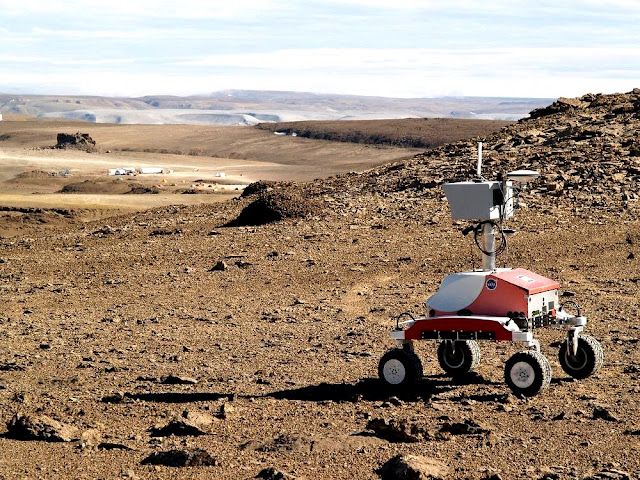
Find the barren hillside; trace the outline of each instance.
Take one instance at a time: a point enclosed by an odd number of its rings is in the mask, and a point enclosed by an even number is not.
[[[349,121],[325,121],[274,123],[257,124],[258,128],[281,134],[296,135],[300,137],[354,143],[408,147],[430,149],[459,140],[486,135],[514,122],[486,120],[471,120],[444,118],[431,119],[426,117],[418,119]]]
[[[537,335],[552,366],[553,382],[541,395],[526,400],[511,395],[503,380],[504,361],[519,347],[484,341],[478,372],[456,382],[443,375],[435,358],[435,343],[419,342],[426,377],[415,391],[405,395],[390,394],[376,379],[378,359],[392,345],[389,334],[401,312],[423,313],[423,301],[434,292],[445,273],[471,268],[470,241],[459,233],[464,224],[451,221],[440,182],[467,176],[474,165],[476,139],[449,144],[404,161],[307,183],[263,183],[251,186],[242,199],[216,205],[160,208],[0,243],[0,417],[8,433],[1,439],[0,475],[10,478],[192,478],[377,479],[382,465],[396,455],[423,455],[434,479],[621,479],[640,478],[639,341],[640,224],[638,205],[640,90],[618,95],[587,95],[579,99],[563,99],[496,134],[485,136],[485,177],[516,168],[537,168],[544,176],[522,195],[523,207],[508,225],[519,231],[510,242],[507,262],[559,280],[565,291],[571,291],[589,319],[587,331],[602,342],[605,366],[592,378],[575,382],[561,370],[556,356],[563,332],[545,330]],[[165,466],[167,456],[196,466]]]

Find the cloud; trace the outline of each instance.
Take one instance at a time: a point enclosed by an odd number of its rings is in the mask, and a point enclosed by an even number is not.
[[[28,64],[39,65],[79,66],[108,65],[125,65],[134,63],[136,60],[129,58],[88,59],[75,59],[71,58],[67,59],[60,57],[32,57],[9,55],[4,55],[0,54],[0,63]]]
[[[531,16],[541,13],[555,13],[564,12],[569,13],[576,17],[583,14],[596,11],[601,12],[608,12],[618,14],[623,12],[629,14],[638,15],[638,5],[637,0],[564,0],[560,3],[556,0],[539,0],[535,2],[528,0],[493,0],[489,2],[479,2],[475,0],[449,0],[445,2],[438,0],[395,0],[391,2],[387,0],[323,0],[319,3],[348,8],[378,9],[390,11],[397,10],[447,13],[464,13],[470,15],[488,14],[509,16],[518,13]]]
[[[18,69],[9,69],[0,74],[0,85],[16,85],[42,93],[121,95],[171,94],[188,95],[227,89],[252,89],[289,90],[394,97],[422,97],[450,95],[517,97],[540,97],[575,96],[590,92],[628,91],[635,87],[640,74],[640,62],[628,60],[639,55],[631,48],[616,50],[605,48],[593,49],[547,48],[503,48],[451,51],[440,49],[298,49],[240,55],[217,55],[160,65],[128,64],[129,59],[120,59],[124,64],[94,65],[89,68],[76,64],[55,63],[41,64],[37,57],[34,64],[25,63]],[[8,60],[0,56],[0,62]]]
[[[194,19],[224,19],[237,17],[241,15],[252,16],[266,10],[275,8],[279,2],[264,0],[235,0],[231,2],[212,2],[208,0],[183,0],[179,1],[169,0],[68,0],[64,2],[45,0],[3,0],[0,6],[0,11],[6,15],[17,16],[32,14],[58,14],[65,15],[71,12],[81,12],[86,16],[96,20],[103,16],[110,18],[116,16],[151,18]]]
[[[530,71],[562,69],[572,68],[576,71],[593,71],[595,65],[605,65],[620,64],[624,70],[625,64],[630,71],[637,71],[640,67],[629,60],[635,58],[640,60],[640,52],[634,48],[600,48],[504,47],[505,48],[451,49],[367,49],[359,48],[347,49],[329,48],[307,49],[289,49],[259,53],[223,54],[207,56],[174,62],[174,65],[184,67],[223,67],[230,68],[299,71],[303,70],[326,71],[336,70],[365,72],[403,70],[438,72],[443,76],[448,73],[461,72],[489,73],[497,70],[520,71]]]
[[[55,30],[47,28],[42,28],[36,27],[31,30],[32,35],[43,37],[60,37],[78,39],[135,39],[148,38],[152,36],[161,35],[160,31],[150,29],[134,30]]]
[[[231,88],[262,88],[393,96],[476,95],[558,96],[571,94],[578,88],[602,92],[626,88],[631,78],[640,78],[640,38],[636,33],[640,10],[632,0],[506,1],[436,0],[289,0],[240,0],[224,3],[205,0],[69,0],[65,2],[34,0],[0,0],[0,16],[5,21],[0,29],[0,91],[31,84],[31,88],[102,94],[195,93]]]

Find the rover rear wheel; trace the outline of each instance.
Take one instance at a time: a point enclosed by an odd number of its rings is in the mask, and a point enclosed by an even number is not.
[[[603,364],[603,351],[599,342],[593,337],[587,335],[583,335],[578,338],[578,346],[576,355],[571,355],[568,348],[567,342],[563,342],[559,351],[559,361],[561,366],[565,373],[576,379],[584,379],[594,374]]]
[[[421,379],[423,375],[423,369],[422,364],[418,356],[412,351],[408,349],[392,349],[385,354],[381,359],[379,363],[378,370],[379,377],[386,385],[395,389],[404,389],[416,385]]]
[[[451,376],[459,376],[465,374],[478,367],[480,360],[480,349],[478,344],[475,340],[456,341],[446,340],[439,343],[437,354],[439,363],[442,369]]]
[[[505,381],[514,394],[527,397],[533,396],[539,393],[549,385],[551,380],[551,370],[549,362],[541,353],[534,351],[523,351],[515,354],[505,363]]]

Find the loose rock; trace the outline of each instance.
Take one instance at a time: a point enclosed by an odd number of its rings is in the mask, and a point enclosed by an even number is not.
[[[448,433],[455,435],[483,435],[488,433],[491,431],[490,429],[470,420],[465,420],[462,422],[448,422],[443,424],[439,432]]]
[[[211,466],[215,466],[219,464],[210,454],[202,449],[192,449],[190,450],[172,450],[161,452],[154,452],[146,458],[142,460],[141,464],[146,465],[160,465],[174,467]]]
[[[367,425],[367,429],[373,430],[378,437],[393,442],[400,442],[413,443],[428,440],[430,436],[429,432],[422,426],[414,424],[409,424],[406,420],[400,421],[393,419],[389,421],[382,418],[370,419]]]
[[[292,476],[283,472],[279,471],[272,467],[268,467],[260,471],[254,478],[265,480],[295,480],[295,477]]]
[[[618,470],[612,469],[606,469],[592,476],[585,478],[585,480],[630,480],[630,475],[626,472]]]
[[[592,419],[600,419],[613,422],[619,422],[619,419],[612,415],[609,410],[602,406],[595,406],[593,412]]]
[[[212,271],[226,271],[228,268],[228,266],[226,262],[221,260],[222,261],[218,261],[214,266],[209,269],[210,273]]]
[[[101,398],[101,402],[106,403],[115,403],[115,404],[123,402],[125,398],[125,394],[122,392],[114,392],[116,393],[106,395]]]
[[[33,417],[20,414],[16,414],[7,424],[7,437],[20,440],[37,440],[51,442],[70,442],[79,438],[79,430],[75,427],[57,421],[47,416]]]
[[[233,415],[234,414],[236,410],[234,406],[228,403],[223,403],[220,407],[219,411],[218,412],[218,418],[222,419],[226,419]]]
[[[199,436],[209,434],[204,429],[208,427],[212,424],[213,420],[211,416],[200,412],[188,411],[184,411],[181,417],[171,421],[163,427],[153,427],[149,430],[152,437],[164,437],[172,435],[179,436]]]
[[[376,472],[380,476],[382,480],[443,480],[447,477],[448,469],[442,462],[429,457],[409,455],[399,455],[389,460]]]
[[[174,384],[191,385],[199,383],[196,379],[188,377],[184,377],[172,375],[167,376],[162,378],[160,383],[165,384]]]

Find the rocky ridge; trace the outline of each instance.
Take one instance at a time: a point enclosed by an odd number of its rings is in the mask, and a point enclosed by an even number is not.
[[[357,194],[383,196],[392,204],[400,199],[413,198],[421,199],[442,197],[442,191],[438,188],[443,182],[465,180],[474,176],[478,141],[483,141],[483,176],[493,180],[499,175],[515,169],[532,169],[541,172],[541,178],[533,184],[528,200],[534,205],[556,206],[571,210],[575,215],[586,218],[600,215],[623,214],[636,219],[639,213],[637,184],[640,176],[640,88],[624,94],[589,94],[573,99],[560,98],[550,106],[532,111],[530,117],[506,127],[494,134],[449,144],[416,156],[408,160],[374,168],[362,174],[351,173],[301,187],[306,195],[321,195],[352,201]]]

